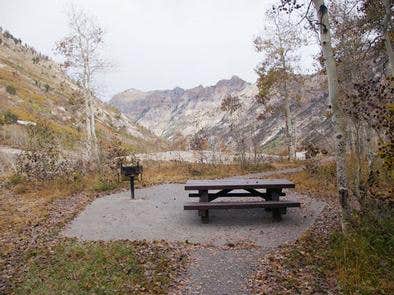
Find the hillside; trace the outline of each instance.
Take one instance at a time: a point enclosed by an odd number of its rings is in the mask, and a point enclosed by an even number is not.
[[[190,89],[175,88],[171,90],[158,90],[145,92],[134,89],[130,89],[116,95],[111,99],[110,104],[126,114],[135,122],[153,131],[156,135],[171,139],[181,136],[188,138],[198,132],[203,131],[213,141],[219,141],[225,144],[233,142],[230,125],[234,125],[247,140],[253,140],[266,149],[283,147],[285,125],[282,113],[278,105],[278,97],[273,97],[266,108],[255,100],[257,92],[257,86],[246,82],[234,75],[231,79],[218,81],[215,85],[207,87],[200,86]],[[292,106],[295,118],[298,145],[301,146],[307,143],[326,144],[325,139],[332,131],[331,124],[325,116],[326,108],[325,102],[327,94],[322,90],[323,79],[319,75],[302,77],[302,83],[294,84],[292,88],[297,88],[299,99]],[[239,97],[242,106],[231,116],[221,109],[222,100],[229,95]],[[273,112],[267,112],[267,108],[272,108]]]
[[[60,65],[35,50],[5,31],[0,33],[0,128],[1,132],[0,145],[18,148],[23,146],[26,135],[26,125],[33,124],[43,120],[54,130],[61,145],[64,149],[77,151],[82,148],[81,141],[83,140],[84,120],[80,88],[70,79],[63,72]],[[99,141],[104,145],[112,142],[116,139],[121,141],[125,147],[132,151],[153,151],[160,147],[164,142],[143,127],[135,123],[115,109],[96,98],[95,102],[97,122],[97,130]]]

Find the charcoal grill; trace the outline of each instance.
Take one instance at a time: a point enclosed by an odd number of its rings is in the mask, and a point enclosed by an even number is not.
[[[143,168],[138,162],[137,165],[133,165],[125,166],[121,165],[121,172],[122,178],[125,178],[129,180],[130,182],[130,186],[131,198],[134,199],[135,197],[135,190],[134,181],[136,176],[140,175],[143,171]]]

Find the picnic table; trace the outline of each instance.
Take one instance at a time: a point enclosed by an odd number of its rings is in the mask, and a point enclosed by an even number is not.
[[[285,200],[280,200],[280,197],[286,195],[282,189],[294,188],[295,184],[289,180],[283,179],[230,179],[228,180],[189,180],[185,185],[185,191],[197,191],[197,193],[189,193],[189,197],[194,198],[199,198],[199,202],[188,202],[184,204],[184,210],[198,210],[198,213],[201,218],[203,223],[209,223],[209,209],[233,209],[256,208],[265,208],[266,211],[272,211],[272,216],[275,221],[281,221],[281,214],[286,214],[288,207],[300,207],[300,202]],[[211,202],[222,197],[258,197],[263,200],[252,201],[248,200],[229,201]],[[234,190],[244,190],[241,192],[231,192]],[[259,191],[263,189],[266,191]]]

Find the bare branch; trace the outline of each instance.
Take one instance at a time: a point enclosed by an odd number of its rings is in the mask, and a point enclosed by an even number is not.
[[[297,24],[298,26],[304,19],[308,19],[308,16],[310,8],[312,4],[312,0],[310,0],[305,14],[300,20]]]

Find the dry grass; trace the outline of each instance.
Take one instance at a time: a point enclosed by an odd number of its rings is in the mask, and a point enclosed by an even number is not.
[[[301,193],[325,200],[329,204],[328,209],[306,233],[302,238],[263,259],[258,273],[252,282],[256,292],[264,293],[265,288],[272,287],[270,293],[286,294],[301,293],[309,294],[313,293],[372,294],[392,294],[394,290],[393,280],[394,260],[393,227],[394,221],[391,207],[387,212],[380,209],[378,216],[370,207],[367,214],[355,213],[352,227],[347,234],[340,233],[338,216],[339,210],[337,197],[335,163],[327,162],[320,165],[314,170],[306,170],[295,174],[277,175],[271,177],[281,177],[290,179],[296,183],[296,190]],[[381,179],[379,183],[372,189],[390,192],[389,184]],[[349,169],[349,176],[354,172],[354,164],[350,160]],[[351,185],[353,179],[349,179]]]
[[[260,172],[275,169],[275,167],[268,163],[265,164],[249,165],[243,168],[236,164],[228,165],[219,165],[178,162],[164,162],[148,161],[143,163],[144,169],[141,185],[146,186],[167,182],[174,183],[184,182],[190,179],[215,179],[256,172]]]
[[[3,268],[9,256],[13,256],[15,252],[19,250],[21,244],[29,243],[32,238],[31,234],[36,226],[40,226],[46,223],[51,213],[53,202],[65,200],[76,194],[84,194],[87,199],[92,199],[101,192],[117,190],[128,187],[128,182],[118,182],[115,174],[111,177],[95,174],[78,177],[71,181],[60,179],[44,182],[29,182],[18,176],[11,176],[1,180],[5,185],[1,188],[0,203],[0,270]],[[216,165],[173,162],[147,162],[143,164],[145,169],[142,182],[137,181],[137,187],[146,186],[167,182],[183,182],[188,179],[209,178],[217,178],[267,170],[272,168],[270,164],[253,166],[242,169],[239,165]]]
[[[297,172],[299,173],[290,174],[286,176],[296,184],[296,191],[303,193],[308,193],[316,198],[320,198],[324,199],[328,198],[332,199],[336,194],[336,183],[335,168],[335,164],[329,163],[321,166],[320,171],[314,175],[307,171]]]
[[[102,180],[99,174],[90,174],[81,177],[77,177],[73,180],[56,179],[52,181],[38,182],[34,182],[28,181],[19,176],[13,175],[3,180],[6,186],[2,189],[3,193],[0,197],[0,213],[2,218],[0,220],[0,230],[4,235],[4,228],[7,227],[16,233],[27,226],[33,226],[45,219],[48,214],[49,205],[56,200],[66,198],[74,194],[82,192],[90,195],[95,194],[100,191],[106,191],[106,187],[100,185]],[[120,188],[126,184],[114,182],[112,189]],[[99,189],[101,186],[103,189]]]
[[[301,171],[296,173],[278,174],[273,174],[267,178],[284,178],[288,179],[292,181],[296,184],[295,190],[300,193],[310,195],[315,198],[334,200],[333,199],[336,195],[336,167],[334,162],[326,162],[319,164],[317,171],[312,171],[305,169]],[[298,162],[279,162],[272,165],[276,170],[298,167],[302,164]]]
[[[343,294],[393,294],[394,290],[394,244],[393,240],[394,232],[394,220],[392,208],[386,216],[363,215],[356,222],[354,227],[346,235],[338,231],[331,239],[331,243],[329,244],[326,267],[332,267],[342,288]]]
[[[46,220],[49,214],[50,206],[54,201],[71,195],[83,189],[76,184],[61,182],[60,180],[42,183],[33,183],[25,181],[24,179],[13,176],[6,180],[6,187],[2,189],[0,197],[0,232],[1,247],[0,245],[1,255],[4,257],[17,250],[18,244],[22,240],[29,237],[24,236],[25,229],[33,228]]]
[[[73,149],[82,145],[80,140],[84,137],[83,128],[83,113],[76,100],[80,96],[75,89],[77,89],[56,64],[50,61],[42,61],[35,65],[32,60],[32,55],[23,52],[17,47],[0,46],[0,63],[4,65],[0,70],[0,110],[12,112],[18,119],[36,122],[40,120],[48,121],[50,126],[54,131],[61,144],[67,148]],[[146,139],[133,137],[123,130],[112,124],[117,112],[103,105],[103,110],[110,113],[110,118],[104,115],[100,117],[100,111],[97,115],[97,133],[104,133],[100,141],[111,143],[114,136],[138,152],[149,150],[153,151],[168,145],[165,141],[154,138],[147,129],[136,126],[142,134],[146,135]],[[6,91],[7,86],[15,89],[15,94],[11,94]],[[3,139],[2,144],[11,145],[13,143]],[[45,85],[49,85],[49,91],[45,90]]]
[[[174,246],[163,241],[151,243],[147,242],[114,241],[108,242],[79,242],[75,240],[65,239],[49,247],[40,247],[29,255],[28,269],[20,283],[15,287],[15,293],[20,294],[138,294],[146,293],[151,294],[168,294],[169,290],[178,274],[184,268],[186,257],[183,247]]]
[[[98,174],[94,174],[78,177],[71,181],[62,179],[57,179],[52,181],[40,182],[30,182],[20,177],[14,175],[2,180],[6,184],[0,196],[0,237],[3,241],[2,246],[8,248],[8,250],[3,249],[3,254],[13,251],[13,247],[8,243],[5,237],[16,236],[26,228],[43,222],[49,214],[50,204],[56,200],[62,199],[77,193],[83,192],[89,195],[93,195],[103,191],[109,191],[128,187],[128,182],[118,182],[118,178],[115,174],[111,177],[105,176]],[[243,169],[238,165],[216,165],[178,162],[144,162],[144,172],[142,177],[142,181],[137,181],[136,186],[141,187],[164,183],[184,182],[189,179],[200,179],[204,178],[209,179],[226,177],[254,172],[259,172],[273,169],[273,166],[269,164],[249,166]]]
[[[340,294],[337,287],[337,281],[331,270],[327,271],[327,254],[329,246],[331,234],[338,224],[336,207],[327,206],[319,217],[303,236],[292,243],[283,245],[283,246],[262,257],[255,273],[250,280],[250,284],[253,290],[252,294]]]
[[[127,188],[128,182],[119,182],[116,173],[112,177],[107,175],[104,177],[99,174],[91,174],[75,178],[74,180],[57,179],[52,181],[40,182],[30,182],[20,177],[14,175],[2,181],[6,183],[0,198],[0,237],[9,236],[10,232],[16,235],[25,228],[33,226],[45,220],[49,213],[50,204],[56,200],[62,199],[77,193],[83,192],[88,195],[94,195],[99,192]],[[253,166],[243,169],[238,165],[215,165],[172,162],[148,162],[143,164],[145,169],[143,174],[142,181],[137,181],[137,187],[154,185],[155,184],[177,182],[184,182],[189,179],[210,178],[219,178],[272,169],[270,164]],[[8,243],[2,239],[4,241],[3,246]]]

